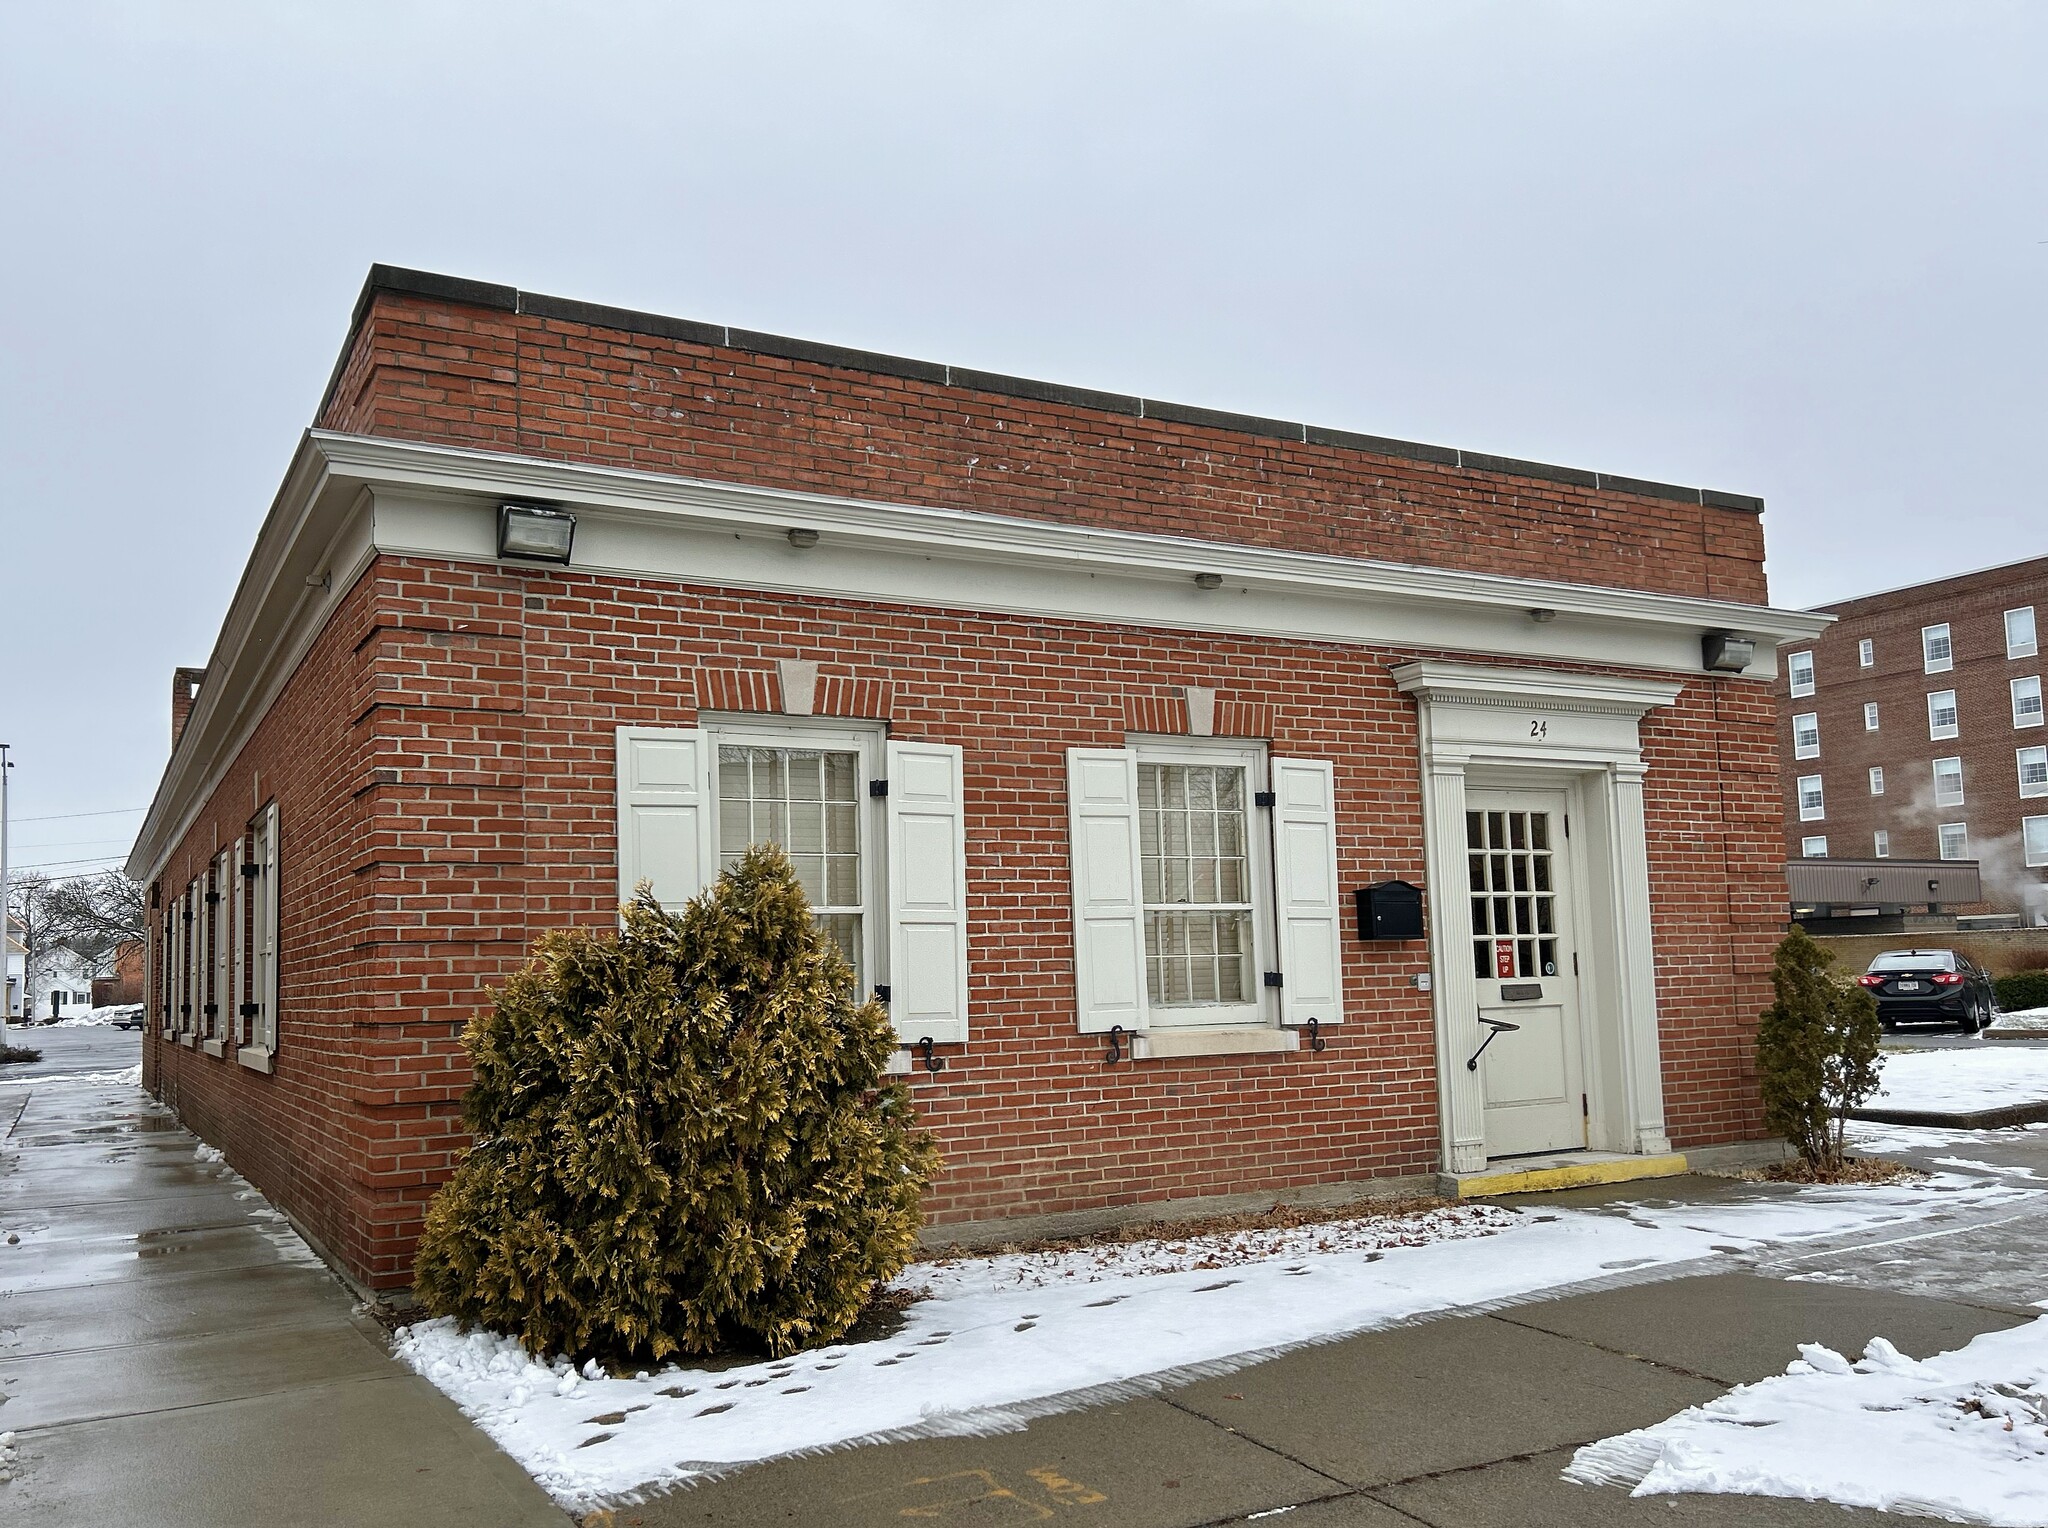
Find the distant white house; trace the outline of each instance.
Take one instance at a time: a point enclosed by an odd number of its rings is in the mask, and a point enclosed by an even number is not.
[[[4,962],[0,962],[0,1012],[11,1018],[19,1016],[23,988],[25,953],[17,937],[17,920],[10,915],[6,918],[4,952]]]
[[[38,960],[38,969],[27,981],[27,1006],[22,1018],[36,1022],[58,1018],[78,1017],[90,1012],[93,1006],[91,995],[92,973],[85,963],[67,947],[56,946]]]

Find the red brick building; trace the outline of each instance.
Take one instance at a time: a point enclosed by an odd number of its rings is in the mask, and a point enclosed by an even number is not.
[[[379,267],[364,290],[328,394],[277,496],[208,664],[175,677],[173,755],[130,864],[153,898],[147,1085],[365,1281],[403,1285],[424,1204],[461,1150],[462,1024],[548,927],[606,923],[639,878],[679,903],[751,839],[785,842],[864,983],[887,994],[916,1101],[947,1152],[931,1218],[945,1224],[1384,1179],[1572,1150],[1652,1158],[1760,1134],[1749,1054],[1781,911],[1774,649],[1824,622],[1766,607],[1759,500],[890,358]],[[1396,880],[1426,888],[1426,937],[1363,937],[1355,893]],[[1511,1023],[1472,1068],[1490,1019]]]
[[[2018,912],[2029,922],[2048,924],[2048,751],[2037,613],[2048,609],[2048,556],[1857,598],[1818,609],[1835,622],[1811,643],[1793,645],[1778,688],[1788,856],[1979,861],[1987,911]]]

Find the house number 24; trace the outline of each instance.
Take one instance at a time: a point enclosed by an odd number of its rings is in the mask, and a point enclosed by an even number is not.
[[[1536,740],[1547,740],[1548,722],[1542,718],[1529,721],[1529,738]]]

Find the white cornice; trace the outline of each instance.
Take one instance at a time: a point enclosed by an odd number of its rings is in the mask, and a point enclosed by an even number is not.
[[[1575,673],[1550,669],[1511,668],[1432,660],[1418,660],[1394,666],[1390,671],[1399,690],[1437,704],[1618,715],[1638,717],[1655,708],[1671,704],[1682,690],[1681,684],[1616,675]]]
[[[493,506],[504,497],[547,500],[579,514],[574,571],[897,604],[1334,643],[1394,645],[1698,673],[1698,636],[1720,630],[1759,639],[1750,679],[1774,674],[1776,643],[1818,635],[1832,617],[1753,605],[1341,557],[734,484],[398,440],[308,431],[265,520],[209,661],[203,685],[127,864],[132,876],[154,877],[353,580],[379,551],[491,562]],[[794,525],[819,531],[819,545],[799,552],[785,538]],[[1223,588],[1197,590],[1195,573],[1221,573]]]

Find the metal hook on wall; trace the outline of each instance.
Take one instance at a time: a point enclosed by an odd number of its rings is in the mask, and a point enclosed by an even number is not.
[[[1122,1025],[1114,1025],[1109,1033],[1109,1048],[1105,1060],[1105,1065],[1114,1065],[1127,1054],[1126,1043],[1128,1038]]]
[[[1320,1033],[1320,1024],[1318,1018],[1310,1017],[1306,1023],[1306,1027],[1310,1052],[1319,1053],[1327,1049],[1328,1042]]]
[[[924,1036],[917,1042],[917,1048],[922,1056],[923,1063],[928,1072],[936,1073],[943,1069],[945,1062],[935,1054],[935,1042],[932,1036]]]

